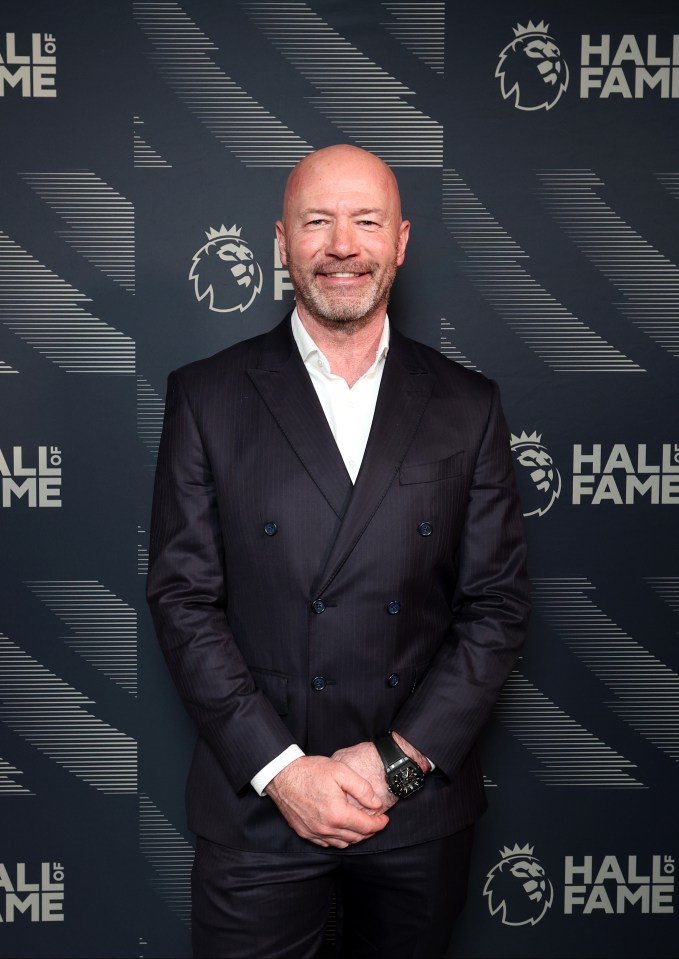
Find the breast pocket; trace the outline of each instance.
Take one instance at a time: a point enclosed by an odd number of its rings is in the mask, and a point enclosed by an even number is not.
[[[401,485],[436,482],[461,475],[464,471],[465,451],[459,451],[453,455],[442,460],[421,464],[402,466],[399,471],[399,481]]]

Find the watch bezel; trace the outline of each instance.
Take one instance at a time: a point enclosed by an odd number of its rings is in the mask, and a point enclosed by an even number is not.
[[[425,783],[425,775],[419,765],[413,760],[406,756],[403,760],[399,761],[397,768],[390,767],[386,772],[387,786],[390,792],[400,798],[408,797],[423,787]],[[403,779],[405,772],[412,773],[404,783]]]
[[[398,798],[408,797],[423,787],[425,783],[425,774],[417,762],[407,755],[398,745],[390,733],[377,739],[375,743],[385,768],[385,778],[388,790]]]

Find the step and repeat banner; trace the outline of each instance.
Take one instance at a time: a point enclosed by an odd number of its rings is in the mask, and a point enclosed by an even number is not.
[[[0,569],[0,954],[15,957],[188,957],[192,839],[184,822],[183,789],[194,736],[165,671],[144,602],[151,492],[169,370],[272,327],[293,304],[289,278],[277,255],[273,230],[286,177],[297,161],[316,148],[343,141],[371,149],[395,169],[413,234],[389,311],[398,329],[500,382],[529,533],[535,611],[525,653],[506,685],[483,743],[489,810],[478,827],[469,900],[449,954],[459,957],[627,957],[676,954],[677,764],[679,757],[679,388],[679,20],[675,5],[506,0],[471,2],[187,0],[4,0],[0,12]]]

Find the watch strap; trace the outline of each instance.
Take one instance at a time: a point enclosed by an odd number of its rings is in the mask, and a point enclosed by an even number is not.
[[[404,759],[413,762],[401,748],[397,744],[390,733],[378,737],[375,741],[375,745],[387,771],[392,767],[400,762]]]

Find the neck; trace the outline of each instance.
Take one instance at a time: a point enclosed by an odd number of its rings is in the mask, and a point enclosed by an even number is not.
[[[354,324],[329,327],[325,326],[297,304],[297,308],[301,322],[313,340],[328,360],[332,373],[345,379],[350,388],[364,375],[374,362],[376,353],[383,332],[386,313],[385,309],[377,312],[358,328]]]

